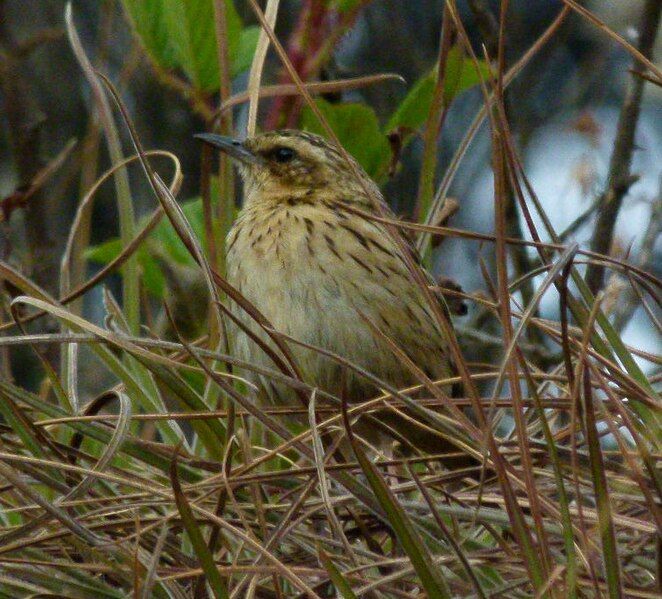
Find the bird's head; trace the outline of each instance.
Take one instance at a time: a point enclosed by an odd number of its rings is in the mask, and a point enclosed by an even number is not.
[[[195,136],[224,152],[235,160],[244,183],[244,190],[247,201],[253,201],[257,196],[280,197],[309,194],[313,191],[336,190],[352,194],[361,193],[361,182],[357,180],[355,168],[365,180],[372,183],[361,167],[355,161],[353,169],[336,147],[318,135],[296,130],[281,130],[263,133],[242,141],[215,134],[200,134]]]

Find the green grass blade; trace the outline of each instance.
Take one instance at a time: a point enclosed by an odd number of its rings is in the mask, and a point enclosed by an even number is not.
[[[326,570],[337,591],[339,592],[343,599],[359,599],[353,591],[349,583],[335,565],[328,555],[320,548],[318,551],[320,561]]]
[[[448,599],[452,597],[449,587],[439,567],[435,565],[433,559],[411,520],[390,489],[377,469],[364,453],[353,436],[346,410],[346,405],[343,405],[343,416],[351,445],[358,462],[377,500],[386,514],[387,520],[403,549],[408,556],[428,596],[440,599]]]
[[[176,504],[192,546],[204,572],[207,580],[216,599],[229,599],[229,594],[198,525],[185,495],[182,490],[177,471],[177,458],[176,453],[171,464],[170,477]]]
[[[602,549],[606,582],[610,599],[618,599],[623,596],[621,584],[621,570],[618,555],[614,524],[610,505],[610,501],[605,468],[595,416],[589,367],[587,363],[584,372],[584,392],[583,396],[584,404],[585,425],[590,462],[590,469],[596,496],[596,504],[598,516],[599,529],[602,542]]]

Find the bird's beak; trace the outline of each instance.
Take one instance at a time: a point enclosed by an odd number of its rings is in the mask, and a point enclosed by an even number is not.
[[[210,133],[196,134],[194,137],[207,143],[225,153],[232,158],[237,160],[245,164],[262,164],[264,159],[250,150],[240,141],[227,136]]]

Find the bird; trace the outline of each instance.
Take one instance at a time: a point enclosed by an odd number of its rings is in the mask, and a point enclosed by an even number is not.
[[[398,243],[385,224],[368,216],[393,216],[378,187],[357,162],[324,137],[299,130],[276,130],[258,134],[242,141],[213,133],[198,134],[198,138],[230,156],[235,162],[243,184],[243,205],[226,238],[226,280],[257,308],[275,330],[304,343],[335,353],[394,387],[403,388],[420,383],[400,355],[395,354],[384,337],[394,342],[407,357],[433,381],[447,379],[453,375],[447,340],[431,308],[427,294],[411,278],[405,254],[422,266],[410,242]],[[288,345],[305,383],[351,402],[364,401],[379,393],[379,386],[354,372],[348,371],[328,356],[294,343]],[[235,356],[247,362],[273,368],[273,360],[245,329],[274,348],[265,331],[236,303],[231,310],[242,326],[233,326],[230,337]],[[247,377],[265,393],[267,400],[279,405],[297,405],[297,393],[289,386],[247,372]],[[400,430],[400,437],[422,439],[421,430],[388,409],[377,415],[376,420],[388,430]],[[448,449],[435,434],[429,442],[421,445],[426,451]]]

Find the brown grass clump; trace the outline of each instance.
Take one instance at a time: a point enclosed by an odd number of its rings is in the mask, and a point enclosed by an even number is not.
[[[551,36],[570,11],[586,12],[569,0],[565,9],[526,56],[507,70],[503,62],[502,31],[497,31],[495,66],[480,82],[485,104],[436,193],[420,192],[421,223],[381,219],[415,237],[424,251],[432,238],[452,236],[480,241],[496,255],[496,281],[484,267],[487,293],[453,293],[477,305],[490,330],[462,330],[452,343],[458,376],[433,382],[420,373],[417,389],[395,390],[383,383],[384,394],[348,406],[342,397],[324,397],[285,367],[261,368],[260,375],[291,387],[308,398],[308,406],[266,407],[257,402],[254,389],[234,372],[255,367],[228,356],[221,329],[230,288],[223,277],[221,241],[227,218],[205,203],[203,231],[197,230],[175,199],[181,180],[176,156],[173,180],[167,186],[152,165],[156,152],[145,153],[115,87],[91,68],[78,41],[70,14],[68,25],[72,44],[101,105],[99,121],[108,134],[114,167],[93,185],[73,226],[62,265],[62,291],[58,298],[1,260],[0,277],[12,291],[0,346],[29,348],[42,362],[40,391],[31,391],[3,376],[0,390],[0,596],[117,597],[509,597],[659,597],[662,480],[659,467],[662,439],[658,373],[661,358],[624,343],[610,318],[613,288],[586,284],[577,266],[589,265],[592,282],[604,268],[618,277],[620,294],[643,307],[658,334],[659,280],[632,262],[583,249],[556,236],[523,170],[509,127],[504,93],[509,82]],[[166,226],[192,257],[210,313],[205,333],[190,337],[175,313],[163,312],[161,329],[148,317],[154,306],[142,295],[138,251],[156,228]],[[490,236],[438,225],[450,179],[481,122],[486,118],[492,130],[495,232]],[[412,406],[420,423],[474,460],[474,466],[452,471],[441,466],[446,455],[376,450],[351,429],[355,416],[380,409]],[[114,178],[123,222],[121,250],[92,281],[77,280],[73,273],[86,256],[78,240],[97,187]],[[303,82],[280,45],[276,48],[293,83],[252,89],[245,97],[222,96],[223,108],[261,96],[297,94],[325,121],[309,94],[359,85],[354,81],[315,87]],[[83,318],[75,301],[114,272],[122,272],[123,301],[104,291],[105,326]],[[133,218],[126,169],[139,162],[159,204],[140,227]],[[109,377],[108,390],[82,405],[78,397],[81,371],[90,372],[89,362]],[[482,72],[451,1],[445,14],[469,60]],[[423,130],[434,143],[446,108],[440,92]],[[508,202],[522,213],[530,242],[510,236]],[[558,295],[560,319],[547,321],[538,314],[539,301],[550,292]],[[654,83],[661,75],[641,51],[620,39]],[[115,127],[127,126],[136,154],[124,160]],[[29,332],[29,324],[47,316],[58,323],[58,332]],[[530,269],[514,277],[507,265],[517,253],[525,254]],[[251,1],[265,32],[261,44],[278,42],[256,3]],[[232,190],[232,174],[224,163],[214,188]],[[465,396],[451,399],[439,391],[450,383],[462,383]],[[205,156],[203,202],[211,201],[209,156]],[[480,359],[469,360],[459,344],[481,345]],[[428,162],[420,183],[434,182],[434,161]],[[331,450],[348,440],[352,455]],[[111,107],[114,99],[119,108],[117,125]]]

